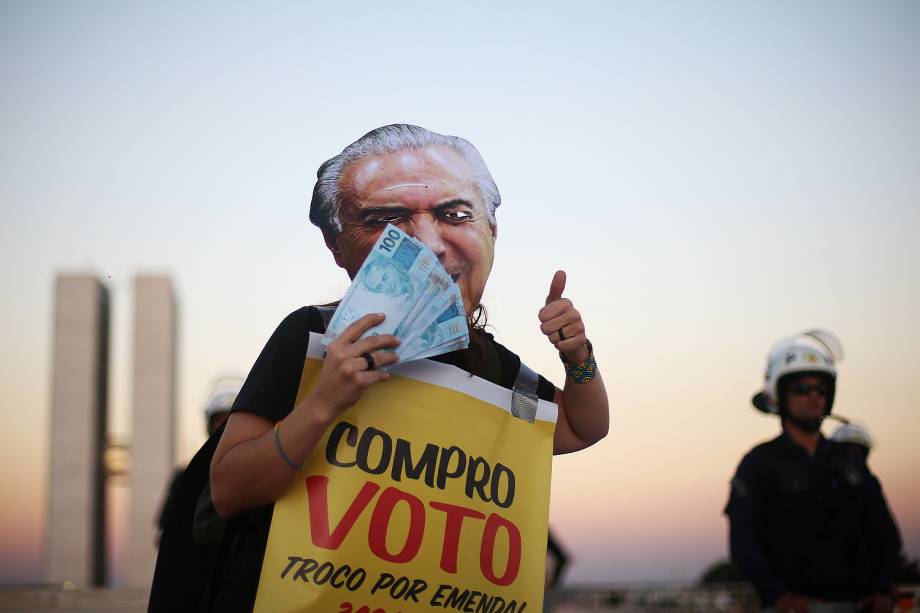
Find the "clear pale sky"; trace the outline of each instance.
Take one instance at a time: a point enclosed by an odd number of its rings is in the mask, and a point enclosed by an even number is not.
[[[339,298],[349,283],[306,218],[316,167],[363,133],[380,125],[402,121],[465,137],[479,147],[502,192],[496,260],[485,298],[497,337],[558,384],[564,375],[552,348],[539,333],[536,316],[557,267],[569,271],[567,293],[583,314],[614,406],[611,435],[590,450],[555,460],[550,522],[573,557],[570,581],[692,580],[725,552],[726,523],[721,513],[735,466],[746,449],[778,432],[777,421],[754,412],[748,400],[760,383],[767,350],[779,338],[816,325],[834,330],[845,344],[835,411],[868,424],[879,444],[869,460],[882,481],[911,555],[920,555],[920,418],[920,241],[920,3],[911,0],[877,3],[837,0],[808,2],[381,3],[0,2],[0,406],[0,582],[37,581],[46,491],[53,275],[59,272],[95,272],[112,292],[111,430],[129,439],[131,282],[137,272],[171,274],[179,299],[179,460],[188,458],[203,439],[202,406],[213,378],[226,372],[246,373],[277,322],[298,306]],[[127,534],[116,520],[116,561]]]

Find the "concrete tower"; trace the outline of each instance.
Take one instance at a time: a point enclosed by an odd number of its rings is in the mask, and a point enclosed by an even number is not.
[[[155,567],[157,533],[155,522],[175,465],[175,430],[176,344],[177,333],[175,295],[169,278],[160,276],[136,276],[134,285],[135,296],[133,358],[133,396],[130,482],[131,492],[130,531],[130,549],[128,559],[127,582],[131,587],[149,588]]]
[[[104,585],[105,557],[104,537],[105,515],[105,476],[103,462],[106,426],[109,325],[109,292],[96,277],[87,275],[60,275],[56,277],[55,292],[52,391],[50,419],[50,467],[46,543],[43,562],[46,582],[55,583],[72,582],[79,587]]]

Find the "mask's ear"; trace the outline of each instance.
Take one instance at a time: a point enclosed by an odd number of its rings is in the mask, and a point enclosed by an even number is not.
[[[340,268],[345,268],[340,249],[337,240],[337,236],[333,236],[331,233],[324,233],[324,240],[327,247],[332,253],[336,263]]]

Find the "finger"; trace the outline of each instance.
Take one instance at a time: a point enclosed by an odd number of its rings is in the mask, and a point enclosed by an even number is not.
[[[573,324],[581,320],[580,314],[573,309],[571,309],[555,317],[545,320],[540,326],[542,332],[547,335],[558,330],[559,328]]]
[[[561,342],[554,343],[556,349],[564,354],[574,354],[586,348],[586,335],[581,334],[571,338],[567,338]]]
[[[557,331],[546,334],[547,337],[552,344],[559,348],[561,343],[575,339],[584,337],[585,333],[584,327],[579,325],[576,323],[558,329]]]
[[[360,318],[346,328],[338,338],[347,343],[353,342],[362,336],[368,330],[374,326],[379,324],[384,321],[385,317],[384,313],[371,313]]]
[[[576,348],[580,345],[585,343],[586,336],[583,328],[579,329],[574,327],[569,327],[566,331],[562,338],[560,338],[558,332],[548,336],[550,342],[559,350]]]
[[[379,370],[368,370],[357,374],[357,379],[360,385],[365,388],[376,383],[387,380],[390,375],[387,371]]]
[[[374,370],[397,363],[399,361],[399,357],[397,353],[393,351],[378,351],[374,352],[363,352],[350,362],[350,366],[353,366],[355,372]],[[371,360],[369,363],[365,356],[370,356]]]
[[[573,324],[559,329],[565,331],[561,338],[558,331],[552,333],[547,335],[548,338],[558,349],[562,343],[569,343],[574,340],[580,338],[584,338],[585,334],[584,327]]]
[[[394,351],[378,351],[371,354],[377,367],[378,368],[391,365],[397,363],[399,360],[399,354]]]
[[[575,309],[572,303],[568,298],[561,298],[541,308],[538,314],[539,320],[544,322],[560,315],[566,311]]]
[[[565,336],[573,336],[579,332],[578,325],[581,320],[580,316],[577,312],[573,311],[552,319],[541,324],[540,328],[543,333],[548,336],[558,332],[561,328],[566,327]]]
[[[560,270],[555,273],[551,283],[549,293],[547,296],[545,304],[549,304],[552,302],[561,298],[563,292],[565,287],[566,279],[566,272]]]
[[[366,352],[371,352],[386,348],[396,348],[401,342],[399,338],[391,334],[384,334],[382,335],[373,335],[358,340],[349,348],[351,353],[359,355]]]

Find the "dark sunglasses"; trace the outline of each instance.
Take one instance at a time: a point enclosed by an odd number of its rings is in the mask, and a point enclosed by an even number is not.
[[[828,386],[822,383],[814,384],[802,383],[798,383],[791,386],[790,389],[791,393],[799,395],[805,395],[810,394],[813,390],[822,396],[827,396],[829,391]]]

